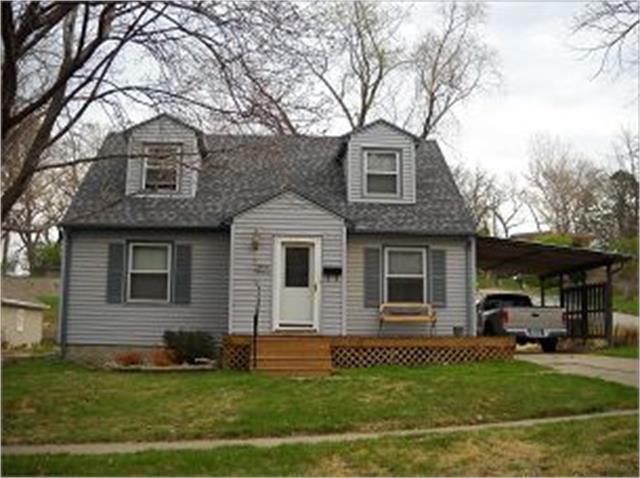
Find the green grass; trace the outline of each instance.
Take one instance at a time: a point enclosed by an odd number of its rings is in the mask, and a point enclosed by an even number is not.
[[[131,373],[89,369],[50,358],[22,360],[2,367],[3,443],[31,443],[163,440],[215,437],[279,436],[297,434],[426,427],[560,415],[637,407],[637,389],[594,379],[559,374],[533,364],[516,361],[413,368],[388,367],[340,372],[329,377],[301,379],[226,371],[193,373]]]
[[[530,294],[539,294],[539,288],[537,284],[537,279],[527,278],[524,280],[519,282],[512,277],[497,277],[493,275],[489,275],[481,271],[479,271],[476,278],[478,289],[494,289],[520,291]]]
[[[639,301],[638,296],[634,296],[629,298],[625,297],[622,293],[614,292],[613,299],[613,308],[615,311],[629,314],[638,316],[639,306]]]
[[[615,357],[626,358],[630,358],[639,359],[639,350],[637,345],[635,346],[618,346],[601,350],[596,353],[609,356]]]
[[[238,446],[202,451],[147,452],[117,455],[79,455],[3,456],[2,476],[20,475],[77,476],[344,476],[570,476],[638,476],[638,416],[630,416],[541,425],[527,428],[487,430],[436,436],[373,439],[346,443],[284,445],[269,449]]]

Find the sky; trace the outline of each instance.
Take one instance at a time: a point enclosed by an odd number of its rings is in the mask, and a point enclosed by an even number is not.
[[[529,145],[533,134],[549,133],[571,143],[579,152],[600,163],[612,162],[610,155],[613,141],[623,127],[638,130],[638,77],[633,75],[617,78],[606,74],[593,78],[599,64],[597,58],[587,59],[576,48],[577,39],[571,36],[572,18],[585,7],[585,2],[557,1],[515,2],[496,1],[487,3],[487,23],[484,31],[486,41],[498,54],[502,83],[495,91],[481,93],[455,109],[455,119],[437,138],[449,163],[477,164],[498,174],[507,170],[520,176],[527,168]],[[426,29],[438,21],[435,12],[439,2],[404,3],[409,13],[401,28],[401,34],[410,46],[415,43]],[[337,118],[327,133],[342,134],[349,130],[345,120]],[[130,118],[141,121],[154,114],[139,108]]]
[[[584,60],[575,47],[576,39],[570,35],[571,19],[584,6],[584,2],[488,2],[486,40],[499,53],[502,84],[496,92],[475,97],[456,111],[457,126],[450,128],[440,142],[449,161],[479,164],[497,173],[507,170],[518,173],[526,170],[528,146],[532,135],[538,133],[550,133],[572,143],[576,149],[596,161],[605,162],[610,153],[612,141],[623,126],[638,130],[638,77],[630,75],[616,79],[606,75],[593,78],[598,66],[597,59]],[[419,25],[429,19],[434,7],[434,3],[418,3],[412,18],[412,30],[419,30]]]

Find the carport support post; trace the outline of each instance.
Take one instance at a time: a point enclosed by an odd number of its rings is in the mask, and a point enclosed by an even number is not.
[[[605,301],[605,335],[609,346],[613,346],[613,327],[612,298],[613,294],[612,283],[612,268],[610,263],[606,267],[606,292]]]
[[[540,286],[540,290],[541,306],[544,307],[545,307],[545,281],[544,277],[539,277]]]

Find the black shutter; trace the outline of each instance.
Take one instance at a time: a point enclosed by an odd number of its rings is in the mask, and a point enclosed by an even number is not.
[[[379,248],[364,248],[364,307],[371,308],[375,308],[379,306],[381,301],[380,294],[381,289],[380,258],[381,252]]]
[[[192,251],[191,245],[183,244],[179,244],[175,246],[175,259],[174,282],[174,303],[181,304],[189,304],[191,301],[191,273]]]
[[[430,254],[432,295],[431,300],[433,305],[445,307],[446,305],[446,251],[444,250],[433,249]]]
[[[125,243],[109,243],[108,261],[107,282],[107,288],[106,295],[107,303],[119,303],[123,302],[124,281],[125,267]]]

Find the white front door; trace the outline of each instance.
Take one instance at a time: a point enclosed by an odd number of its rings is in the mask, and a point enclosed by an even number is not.
[[[276,287],[278,288],[276,296],[278,303],[275,309],[276,315],[276,327],[282,329],[293,329],[306,330],[316,328],[317,309],[319,297],[319,247],[316,240],[290,239],[281,239],[276,242],[277,261],[278,260]]]

